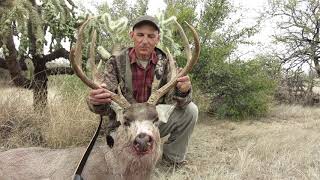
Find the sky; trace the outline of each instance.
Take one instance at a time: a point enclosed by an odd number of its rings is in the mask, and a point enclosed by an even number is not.
[[[254,57],[257,53],[266,52],[267,49],[269,49],[268,46],[271,46],[271,36],[274,32],[275,23],[269,21],[265,21],[262,25],[261,31],[249,40],[255,43],[255,45],[240,45],[236,52],[236,56],[245,59],[249,59]],[[230,0],[235,7],[239,7],[237,13],[233,15],[235,19],[241,17],[242,22],[239,26],[247,27],[251,26],[255,24],[260,12],[265,10],[267,6],[268,0]],[[165,4],[163,0],[149,0],[149,5],[147,13],[150,15],[154,15],[161,11],[161,10],[165,9]],[[112,0],[75,0],[76,3],[80,3],[91,10],[91,12],[96,12],[93,4],[97,5],[107,2],[111,4]],[[128,0],[129,3],[132,3],[136,0]]]
[[[262,26],[261,31],[250,39],[250,40],[256,44],[252,45],[240,45],[234,55],[235,57],[239,57],[244,60],[252,58],[257,54],[262,52],[266,52],[271,49],[270,46],[272,46],[271,42],[272,40],[271,35],[274,34],[275,23],[270,20],[263,23]],[[254,25],[256,21],[259,16],[259,12],[263,11],[267,6],[268,0],[229,0],[235,7],[239,7],[237,13],[232,16],[236,19],[240,17],[242,22],[239,26],[248,27]],[[80,5],[88,9],[95,14],[96,10],[95,7],[100,4],[107,3],[111,4],[112,0],[73,0],[77,5],[82,4]],[[162,10],[164,10],[166,5],[163,0],[149,0],[149,5],[148,9],[147,14],[151,15],[155,15]],[[135,2],[135,0],[128,0],[129,4]],[[65,43],[66,48],[69,48],[69,43]],[[19,43],[17,39],[16,44],[18,47]],[[40,0],[36,0],[40,2]]]
[[[275,34],[276,26],[275,19],[271,20],[272,19],[268,19],[263,22],[262,21],[260,32],[255,35],[250,39],[256,44],[254,45],[241,45],[238,49],[238,54],[242,55],[245,58],[251,58],[255,55],[259,53],[264,52],[266,53],[271,50],[270,46],[272,46],[272,35]],[[261,13],[262,12],[266,10],[268,6],[268,0],[232,0],[233,5],[240,8],[238,16],[242,18],[243,26],[247,26],[254,25]]]

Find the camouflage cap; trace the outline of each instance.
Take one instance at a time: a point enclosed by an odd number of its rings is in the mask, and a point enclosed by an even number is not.
[[[144,24],[149,24],[153,25],[160,33],[160,30],[159,23],[157,19],[153,17],[148,15],[143,15],[145,16],[141,16],[137,18],[133,25],[133,26],[132,30],[133,29],[138,26]]]

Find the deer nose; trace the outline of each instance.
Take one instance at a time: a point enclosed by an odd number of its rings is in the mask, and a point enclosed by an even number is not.
[[[151,139],[153,138],[145,133],[141,133],[137,135],[133,143],[135,148],[138,152],[147,152],[150,148],[152,144],[153,139]]]

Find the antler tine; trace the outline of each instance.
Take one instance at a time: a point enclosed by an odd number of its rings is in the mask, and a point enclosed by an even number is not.
[[[195,65],[199,58],[200,52],[200,46],[199,37],[196,31],[192,26],[187,23],[188,26],[191,31],[194,38],[195,47],[191,58],[191,52],[189,55],[190,49],[189,44],[184,32],[182,28],[178,28],[180,32],[181,35],[183,36],[184,42],[186,49],[187,61],[188,59],[186,66],[173,78],[166,84],[159,89],[150,96],[148,100],[148,103],[152,104],[156,104],[161,97],[165,94],[172,88],[177,84],[177,79],[180,77],[187,75],[187,73],[191,71],[192,67]],[[177,24],[181,27],[179,23],[177,21]],[[170,55],[169,53],[169,58],[171,58]]]
[[[192,55],[191,56],[192,52],[191,54],[190,44],[186,35],[181,25],[180,26],[180,22],[179,24],[175,18],[174,21],[177,26],[179,31],[182,38],[183,43],[184,45],[184,49],[187,57],[187,61],[189,61],[190,60]],[[189,25],[187,22],[185,23]]]
[[[71,64],[77,76],[87,85],[91,88],[94,89],[98,89],[100,86],[88,78],[84,73],[81,68],[82,52],[83,34],[85,27],[92,18],[88,18],[81,26],[78,33],[77,38],[76,44],[75,46],[75,50],[74,54],[72,53],[70,53],[70,58]]]
[[[81,66],[82,54],[83,33],[85,28],[88,23],[94,17],[90,17],[82,24],[79,30],[77,37],[76,45],[74,53],[70,53],[70,59],[72,67],[74,70],[76,75],[88,86],[93,89],[97,89],[102,87],[95,82],[88,78],[82,70]],[[118,95],[108,90],[108,91],[111,95],[111,99],[116,103],[123,108],[126,108],[130,106],[130,104],[120,92],[121,95]],[[96,32],[94,31],[91,43],[90,52],[90,57],[89,59],[93,69],[92,69],[95,74],[94,70],[95,64],[94,60],[95,52],[94,53],[95,46]]]
[[[92,78],[94,83],[95,82],[96,84],[97,80],[97,67],[95,63],[95,55],[96,39],[97,33],[95,29],[92,32],[92,40],[91,40],[89,60],[91,68],[92,74]]]
[[[193,67],[197,62],[199,60],[200,50],[200,42],[199,37],[196,31],[193,26],[192,26],[186,22],[185,22],[191,31],[194,38],[194,43],[195,45],[193,54],[192,52],[192,56],[191,58],[191,53],[189,59],[187,59],[187,64],[183,70],[178,74],[178,78],[179,77],[187,75],[188,71],[189,73]],[[191,52],[189,45],[188,48],[190,52]]]
[[[171,53],[169,49],[167,47],[166,50],[168,58],[170,69],[171,73],[171,77],[170,82],[175,76],[176,78],[177,72],[177,71],[176,67],[175,62]]]

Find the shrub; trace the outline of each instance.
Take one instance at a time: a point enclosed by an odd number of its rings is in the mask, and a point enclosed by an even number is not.
[[[195,76],[202,90],[211,95],[209,110],[209,112],[216,114],[219,118],[226,118],[224,117],[241,119],[250,116],[262,116],[267,112],[269,103],[272,101],[272,97],[275,87],[276,82],[271,76],[269,69],[266,65],[265,61],[255,60],[245,62],[237,61],[229,63],[225,62],[216,62],[211,64],[207,64],[208,67],[204,68],[202,72]]]

